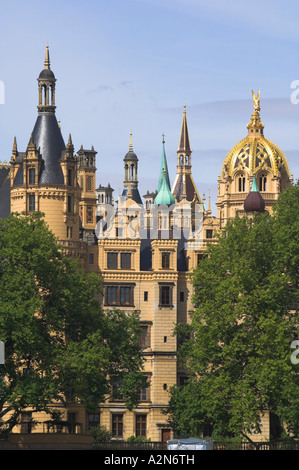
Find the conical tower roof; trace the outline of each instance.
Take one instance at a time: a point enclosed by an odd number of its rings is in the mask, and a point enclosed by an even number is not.
[[[163,144],[162,152],[162,156],[161,163],[159,180],[158,185],[158,189],[157,187],[158,192],[160,191],[162,184],[164,176],[164,169],[166,172],[166,179],[169,189],[170,187],[170,182],[168,168],[165,149],[165,143],[164,136],[163,134],[162,146]]]
[[[162,204],[166,204],[168,205],[175,204],[175,199],[170,190],[170,188],[167,181],[167,174],[165,169],[164,168],[162,183],[159,191],[153,203],[157,205]]]

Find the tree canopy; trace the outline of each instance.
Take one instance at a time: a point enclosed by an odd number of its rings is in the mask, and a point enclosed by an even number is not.
[[[184,387],[173,387],[168,412],[171,426],[180,436],[197,435],[203,430],[212,430],[214,436],[247,436],[261,431],[261,416],[266,411],[278,418],[286,434],[298,434],[299,410],[299,383],[298,366],[291,361],[291,344],[298,334],[298,279],[299,187],[298,182],[280,195],[275,205],[273,215],[257,214],[252,218],[237,218],[228,224],[219,236],[217,244],[208,246],[207,255],[192,274],[195,310],[190,325],[177,325],[176,333],[184,339],[180,348],[179,356],[190,377]]]
[[[51,411],[52,403],[60,403],[65,406],[76,400],[89,410],[93,410],[110,395],[112,377],[117,376],[120,381],[120,393],[128,408],[136,405],[140,390],[145,383],[142,367],[143,361],[138,343],[140,332],[138,319],[135,314],[127,315],[115,309],[105,313],[100,309],[101,279],[96,273],[87,274],[81,269],[80,261],[67,256],[44,222],[42,214],[34,213],[29,216],[13,214],[0,222],[0,339],[5,345],[5,364],[0,366],[0,374],[5,379],[0,381],[0,421],[4,420],[11,430],[18,421],[19,415],[29,407],[34,411]]]

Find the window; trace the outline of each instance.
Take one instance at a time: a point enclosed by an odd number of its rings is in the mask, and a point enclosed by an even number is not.
[[[123,437],[123,415],[121,414],[112,414],[112,437]]]
[[[238,182],[239,186],[239,192],[245,192],[246,187],[245,178],[242,174],[239,178]]]
[[[148,301],[148,291],[144,291],[144,301]]]
[[[200,254],[197,254],[197,264],[201,264],[200,263],[205,257],[206,256],[202,253],[198,253]]]
[[[180,292],[180,302],[184,302],[184,292]]]
[[[163,252],[162,255],[162,268],[165,269],[169,269],[170,265],[170,253],[168,252]]]
[[[162,285],[164,286],[160,286],[160,306],[171,306],[172,302],[172,287],[168,285]]]
[[[35,196],[34,194],[30,194],[29,197],[29,212],[34,212],[35,210]]]
[[[94,255],[95,254],[91,253],[89,255],[89,264],[93,264],[94,262]]]
[[[106,289],[106,304],[109,305],[117,305],[118,303],[118,287],[116,286],[108,286]]]
[[[150,347],[150,327],[147,325],[141,325],[141,333],[139,339],[139,345],[141,349],[145,349],[149,347]]]
[[[264,174],[260,176],[259,181],[259,190],[262,191],[266,191],[267,189],[267,178]]]
[[[206,229],[206,238],[209,239],[213,238],[213,230],[208,229],[207,231]]]
[[[72,184],[72,171],[70,168],[68,171],[68,183],[67,181],[68,186],[71,186]]]
[[[32,413],[30,412],[24,412],[22,413],[21,414],[21,433],[31,433],[32,429]]]
[[[122,306],[133,306],[134,304],[134,290],[133,286],[112,285],[114,286],[107,286],[106,289],[106,294],[105,298],[106,302],[105,305],[109,306],[109,305],[113,306],[117,305]]]
[[[131,253],[121,253],[121,269],[130,269],[131,267]]]
[[[86,190],[89,192],[93,191],[92,190],[92,177],[90,176],[89,175],[86,179]]]
[[[67,201],[67,209],[69,213],[72,212],[72,197],[70,196],[68,196]]]
[[[92,206],[87,206],[86,218],[86,222],[88,223],[92,223],[93,221],[93,210]]]
[[[120,287],[120,305],[132,305],[132,287]]]
[[[146,415],[138,414],[136,416],[136,437],[143,436],[141,437],[146,437]]]
[[[111,269],[116,269],[118,267],[118,263],[117,258],[118,260],[118,254],[116,253],[111,252],[107,254],[107,267]]]
[[[93,427],[98,426],[99,426],[100,422],[100,414],[98,413],[88,413],[87,416],[87,428],[90,429]]]
[[[35,170],[34,168],[30,168],[29,171],[29,185],[34,185],[35,183]]]

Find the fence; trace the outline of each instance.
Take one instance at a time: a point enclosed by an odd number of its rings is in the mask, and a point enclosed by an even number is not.
[[[252,443],[248,442],[224,442],[214,441],[213,446],[213,450],[235,450],[239,451],[264,450],[299,450],[299,441],[292,440],[286,441],[259,442]],[[167,450],[167,442],[134,442],[112,441],[99,443],[93,445],[94,450],[104,450],[109,451],[116,450],[120,451],[129,450]]]

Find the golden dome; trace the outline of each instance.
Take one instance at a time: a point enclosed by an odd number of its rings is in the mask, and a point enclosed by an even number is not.
[[[248,135],[234,146],[225,158],[222,170],[222,173],[231,176],[238,170],[246,171],[251,175],[256,175],[259,170],[270,171],[275,176],[284,171],[284,169],[289,179],[293,179],[285,156],[281,150],[272,142],[264,137],[263,132],[264,126],[261,121],[259,113],[260,109],[259,101],[260,91],[257,98],[252,91],[254,103],[254,111],[251,116],[251,120],[247,126],[248,130]]]

